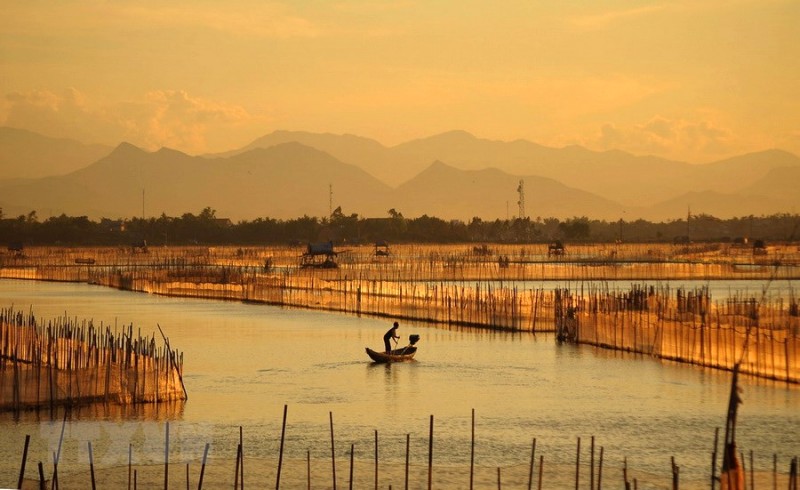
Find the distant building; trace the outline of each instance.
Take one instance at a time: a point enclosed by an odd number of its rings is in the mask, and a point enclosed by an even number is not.
[[[125,227],[125,222],[122,220],[111,220],[106,218],[102,218],[100,223],[102,227],[112,232],[124,232],[126,228]]]

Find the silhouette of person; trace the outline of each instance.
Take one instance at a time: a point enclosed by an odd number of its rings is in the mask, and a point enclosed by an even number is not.
[[[397,335],[396,331],[399,326],[399,322],[394,322],[393,326],[384,334],[383,338],[385,346],[385,352],[387,353],[391,352],[391,339],[397,339],[401,338]]]

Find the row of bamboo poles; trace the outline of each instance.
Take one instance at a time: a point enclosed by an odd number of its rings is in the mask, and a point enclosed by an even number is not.
[[[24,313],[10,308],[0,309],[0,411],[49,408],[52,412],[59,405],[69,406],[94,402],[126,404],[148,402],[160,402],[186,399],[186,394],[182,380],[183,354],[170,348],[168,339],[164,338],[165,345],[158,345],[154,336],[134,335],[133,324],[117,332],[104,325],[97,327],[90,321],[82,321],[64,316],[45,322],[36,319],[33,312]]]
[[[290,488],[375,488],[462,488],[467,489],[495,487],[500,490],[504,487],[533,489],[574,487],[601,490],[604,485],[611,488],[638,489],[640,484],[645,488],[669,488],[679,490],[681,486],[680,468],[674,456],[670,458],[669,472],[658,475],[635,471],[624,457],[620,467],[610,467],[604,457],[604,447],[597,444],[593,435],[586,445],[577,437],[574,465],[564,463],[564,457],[554,464],[537,451],[537,438],[532,439],[529,460],[493,467],[476,465],[477,452],[474,408],[471,417],[468,472],[464,468],[435,464],[434,438],[435,420],[431,414],[423,455],[414,455],[415,461],[426,461],[425,466],[412,462],[411,433],[405,435],[405,462],[380,460],[381,446],[377,429],[367,449],[360,450],[357,461],[355,442],[337,452],[333,413],[329,411],[330,433],[330,461],[311,456],[311,449],[307,449],[305,461],[285,457],[288,406],[284,405],[279,449],[273,460],[248,458],[248,485],[266,489],[274,483],[276,490],[286,486]],[[133,444],[128,445],[128,465],[99,471],[95,468],[91,441],[86,441],[88,473],[59,474],[61,440],[50,471],[41,460],[33,470],[26,470],[30,437],[26,435],[17,487],[23,489],[70,488],[98,488],[98,474],[100,486],[131,489],[144,488],[203,488],[204,484],[216,488],[230,487],[243,490],[245,486],[245,451],[243,427],[239,427],[235,458],[209,458],[210,443],[206,443],[202,453],[176,463],[170,449],[170,424],[165,422],[163,464],[133,464]],[[779,470],[779,456],[773,453],[770,468],[758,467],[752,450],[747,459],[743,450],[738,456],[748,489],[766,488],[798,490],[798,456],[789,456],[788,468]],[[719,429],[716,429],[711,457],[711,471],[706,484],[690,483],[689,488],[724,488],[719,476]],[[342,455],[347,459],[344,466],[341,461]]]
[[[446,247],[442,250],[410,247],[402,254],[387,258],[369,256],[365,250],[354,253],[336,269],[306,269],[298,267],[296,250],[282,249],[261,250],[223,249],[193,249],[150,257],[148,264],[127,262],[131,256],[102,255],[104,264],[79,265],[49,262],[44,265],[0,268],[0,277],[89,282],[117,288],[164,295],[253,302],[487,328],[534,332],[556,332],[561,339],[730,370],[736,361],[743,360],[742,371],[763,377],[800,383],[800,332],[798,298],[755,298],[739,292],[721,303],[713,301],[708,292],[695,292],[633,285],[629,292],[583,285],[587,275],[577,275],[575,291],[546,290],[541,286],[525,289],[519,282],[505,279],[496,272],[504,269],[482,254]],[[552,261],[532,265],[511,263],[508,268],[546,268],[556,271],[555,276],[574,278],[567,263]],[[683,274],[682,269],[709,266],[697,261],[690,263],[658,263],[637,265],[673,268],[670,277]],[[450,274],[454,268],[479,270],[482,280],[452,279],[476,274]],[[629,269],[613,263],[587,269]],[[785,265],[768,267],[773,271],[793,269]],[[714,263],[711,267],[725,267],[729,265]],[[459,253],[460,262],[450,265]],[[528,269],[524,276],[537,276]]]
[[[336,262],[351,276],[398,281],[477,280],[586,280],[657,280],[680,279],[716,280],[741,279],[800,279],[800,249],[795,245],[772,246],[764,255],[753,255],[752,250],[712,244],[681,246],[658,244],[568,245],[566,255],[548,257],[546,244],[538,245],[493,245],[489,248],[460,245],[404,245],[394,247],[389,256],[376,256],[372,247],[356,246],[336,250]],[[303,249],[296,247],[151,247],[148,253],[133,253],[128,249],[106,248],[69,248],[41,247],[26,250],[23,255],[0,254],[0,269],[20,269],[15,273],[35,276],[37,272],[25,269],[44,269],[52,266],[60,270],[47,272],[51,276],[63,273],[63,280],[86,279],[95,266],[111,266],[121,268],[146,267],[150,268],[207,265],[262,268],[266,265],[280,269],[297,267]]]
[[[705,287],[690,291],[679,289],[671,296],[669,290],[633,286],[629,291],[588,291],[581,293],[565,290],[555,290],[555,301],[557,337],[562,340],[643,354],[707,367],[730,370],[739,362],[741,372],[764,378],[796,383],[800,383],[800,318],[794,301],[787,307],[781,299],[768,304],[751,297],[733,296],[721,302],[714,302]]]

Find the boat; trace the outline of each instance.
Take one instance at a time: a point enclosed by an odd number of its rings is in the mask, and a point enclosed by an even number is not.
[[[386,363],[412,361],[417,351],[417,347],[414,345],[419,339],[419,335],[409,335],[409,345],[405,347],[392,350],[389,352],[371,350],[369,347],[365,348],[367,355],[376,363]]]

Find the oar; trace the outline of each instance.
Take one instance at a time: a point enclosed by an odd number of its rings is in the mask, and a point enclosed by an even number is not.
[[[405,346],[403,350],[399,354],[400,356],[404,355],[407,349],[410,345],[406,345],[408,346]]]

